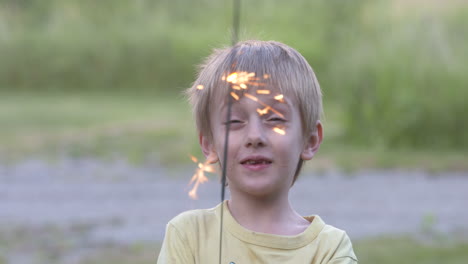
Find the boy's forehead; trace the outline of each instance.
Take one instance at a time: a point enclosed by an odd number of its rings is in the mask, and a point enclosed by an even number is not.
[[[216,80],[209,89],[210,91],[209,101],[208,102],[210,111],[221,111],[231,98],[234,104],[238,100],[258,98],[268,105],[280,102],[289,103],[293,106],[299,104],[299,100],[296,86],[301,82],[296,80],[296,76],[287,74],[284,70],[280,70],[279,67],[269,65],[268,70],[263,66],[261,69],[240,67],[229,73],[225,72],[218,76],[223,71],[216,73],[214,79]],[[281,95],[286,99],[280,100],[274,98]],[[235,79],[235,83],[231,81]]]
[[[259,94],[254,90],[252,91],[248,91],[238,95],[238,99],[233,98],[229,99],[227,96],[224,98],[218,98],[218,100],[213,100],[211,108],[211,112],[216,111],[222,112],[227,108],[229,100],[231,100],[233,109],[235,110],[239,109],[243,109],[243,104],[250,101],[258,104],[258,109],[263,109],[269,107],[274,109],[277,108],[281,110],[288,110],[292,108],[296,105],[294,99],[289,96],[281,94],[279,91],[275,92],[272,91],[268,94]]]
[[[290,91],[281,91],[285,89],[278,88],[278,85],[274,85],[266,83],[261,83],[258,85],[253,85],[247,84],[246,88],[242,89],[236,88],[238,89],[233,88],[233,85],[224,85],[219,87],[215,87],[212,90],[212,94],[211,96],[212,100],[219,102],[226,103],[229,99],[228,95],[231,96],[233,92],[238,97],[233,97],[235,100],[240,99],[249,95],[265,99],[269,99],[274,100],[274,96],[283,95],[285,96],[290,94]]]

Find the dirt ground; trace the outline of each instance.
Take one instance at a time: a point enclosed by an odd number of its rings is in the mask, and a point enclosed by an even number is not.
[[[81,242],[85,248],[98,243],[130,244],[137,242],[162,242],[166,223],[180,212],[191,209],[212,207],[220,202],[220,186],[215,175],[211,175],[210,181],[200,187],[198,200],[191,200],[187,194],[189,180],[195,167],[180,168],[179,173],[169,172],[157,167],[136,167],[123,162],[105,163],[89,159],[73,160],[63,159],[50,164],[36,159],[12,165],[0,164],[0,235],[7,245],[16,238],[8,230],[29,230],[38,237],[47,235],[52,230],[67,230],[74,236],[86,237]],[[454,236],[468,237],[468,172],[430,174],[422,171],[365,171],[349,174],[338,171],[303,174],[291,191],[292,204],[302,215],[319,214],[326,223],[345,229],[353,240],[381,235],[414,234],[429,232]]]

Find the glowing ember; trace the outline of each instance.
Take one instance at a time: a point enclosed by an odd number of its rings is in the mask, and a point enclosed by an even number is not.
[[[225,78],[226,81],[233,84],[249,84],[252,80],[256,80],[255,75],[255,73],[253,72],[247,73],[249,72],[233,72]]]
[[[235,100],[239,100],[239,96],[233,92],[230,93],[231,95]]]
[[[205,172],[215,172],[214,168],[212,166],[208,165],[208,161],[204,163],[198,163],[198,167],[195,173],[192,177],[190,181],[189,185],[193,184],[193,185],[192,189],[188,192],[189,197],[193,199],[198,199],[197,192],[199,185],[203,183],[208,181],[208,179],[205,175]],[[196,157],[191,156],[192,161],[196,163],[199,161],[195,158]]]
[[[231,86],[233,90],[248,89],[248,85],[259,86],[265,86],[265,83],[261,83],[261,78],[255,77],[255,72],[234,72],[226,76],[222,76],[222,80],[232,84]],[[215,172],[215,169],[210,165],[208,161],[201,163],[193,156],[190,157],[193,162],[198,163],[198,167],[191,179],[189,185],[193,185],[188,194],[192,199],[198,199],[197,193],[198,187],[203,183],[208,181],[208,179],[205,175],[205,172]],[[264,115],[271,111],[284,119],[284,115],[269,105],[263,102],[253,95],[246,92],[242,94],[249,99],[257,102],[265,108],[257,108],[258,115]],[[273,131],[281,135],[285,135],[286,133],[285,129],[281,127],[274,127]],[[271,94],[271,91],[266,89],[258,89],[255,93],[262,95],[267,95]],[[280,102],[284,103],[284,96],[281,94],[274,96],[274,99]],[[229,93],[235,100],[239,100],[240,96],[233,91]],[[204,86],[200,84],[196,86],[196,89],[203,90]],[[267,79],[271,76],[264,74],[262,79]]]
[[[248,93],[243,94],[248,98],[252,100],[257,102],[265,107],[268,107],[269,109],[270,110],[281,117],[284,118],[284,115],[267,104],[261,101],[256,97]],[[258,110],[257,111],[258,113]]]
[[[281,94],[280,94],[276,96],[275,95],[274,99],[280,101],[280,102],[284,102],[283,98],[285,97]]]
[[[232,73],[226,78],[227,82],[233,83],[237,83],[238,79],[237,81],[237,76],[238,76],[237,72],[233,72],[235,73]]]
[[[261,109],[257,108],[257,112],[258,112],[260,116],[266,114],[267,114],[270,109],[270,107],[268,106],[263,109]]]
[[[248,98],[254,101],[258,102],[258,98],[248,93],[243,94]]]
[[[284,135],[286,134],[285,130],[278,127],[274,127],[276,128],[273,128],[273,131],[279,134]]]
[[[270,94],[270,90],[257,90],[256,93],[258,94],[262,94],[266,95]]]

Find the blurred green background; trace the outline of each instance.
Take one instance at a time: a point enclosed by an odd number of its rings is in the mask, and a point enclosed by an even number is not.
[[[228,45],[230,41],[232,3],[228,1],[201,0],[197,1],[174,1],[10,0],[1,0],[0,12],[0,155],[9,160],[40,154],[52,157],[57,154],[109,156],[124,155],[133,161],[157,160],[164,164],[187,160],[181,153],[198,153],[191,117],[181,92],[194,80],[197,64],[215,48]],[[322,149],[322,156],[332,161],[333,166],[348,167],[423,167],[429,169],[466,169],[464,155],[468,145],[466,98],[468,94],[467,60],[468,16],[467,5],[462,1],[303,1],[258,1],[243,2],[241,13],[241,39],[277,40],[291,45],[305,56],[316,72],[324,92],[326,137]],[[156,153],[165,143],[174,147],[167,153]]]
[[[195,129],[188,106],[181,93],[194,80],[197,64],[215,48],[229,45],[232,15],[232,1],[200,0],[196,1],[176,0],[100,0],[0,0],[0,161],[12,163],[34,157],[53,160],[59,157],[92,157],[100,159],[125,158],[131,162],[157,164],[169,168],[190,162],[188,154],[200,156]],[[324,94],[325,116],[325,140],[316,162],[310,165],[314,169],[408,168],[430,170],[467,170],[468,126],[467,110],[468,86],[468,5],[466,1],[379,0],[343,1],[337,0],[309,1],[301,0],[279,1],[256,0],[243,2],[241,12],[241,39],[277,40],[292,46],[304,55],[316,72]],[[421,245],[405,238],[359,242],[357,247],[363,263],[460,263],[466,256],[466,245],[445,246]],[[102,258],[93,263],[124,263],[125,259],[104,252]],[[374,249],[378,244],[395,250],[384,260],[379,258]],[[434,261],[426,256],[430,253],[449,257]],[[139,262],[129,259],[127,263],[153,263],[154,259],[143,259]],[[406,243],[418,250],[407,251]],[[145,247],[135,248],[139,255]]]

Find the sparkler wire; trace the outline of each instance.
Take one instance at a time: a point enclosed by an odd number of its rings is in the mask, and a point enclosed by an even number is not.
[[[226,179],[227,163],[228,145],[230,126],[231,111],[232,101],[232,97],[228,96],[227,122],[226,127],[225,140],[223,158],[222,168],[221,191],[221,208],[220,231],[219,254],[219,263],[221,264],[222,252],[222,245],[223,223],[224,207],[225,191]]]
[[[228,99],[226,131],[225,136],[224,149],[222,166],[221,191],[221,204],[220,227],[220,231],[219,254],[219,264],[223,263],[222,262],[222,246],[223,224],[224,208],[225,190],[226,180],[228,148],[231,115],[232,101],[232,96],[230,96],[230,93],[227,93]],[[240,19],[240,0],[233,0],[233,17],[232,40],[232,46],[234,47],[238,41],[238,35]],[[233,68],[236,52],[233,50],[231,54],[231,68]]]
[[[233,22],[232,41],[232,46],[234,46],[238,41],[238,35],[240,20],[240,0],[233,0]]]

